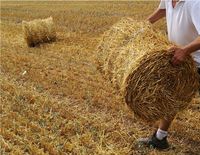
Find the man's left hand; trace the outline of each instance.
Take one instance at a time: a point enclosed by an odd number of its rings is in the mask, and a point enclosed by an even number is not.
[[[184,61],[187,55],[187,51],[183,48],[179,47],[173,47],[169,49],[169,51],[173,51],[174,53],[174,57],[173,55],[172,61],[173,65],[178,65]]]

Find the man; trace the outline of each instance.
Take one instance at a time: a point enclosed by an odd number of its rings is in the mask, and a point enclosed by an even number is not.
[[[160,4],[158,8],[148,19],[149,22],[153,24],[154,23],[163,17],[166,17],[167,24],[168,36],[169,40],[178,46],[168,49],[174,52],[174,55],[172,61],[174,65],[178,65],[185,60],[187,55],[191,55],[196,63],[199,74],[200,72],[200,0],[161,0]],[[162,119],[159,124],[159,129],[155,132],[151,138],[140,139],[139,142],[148,146],[159,149],[165,149],[169,147],[167,139],[168,132],[167,131],[173,119]]]

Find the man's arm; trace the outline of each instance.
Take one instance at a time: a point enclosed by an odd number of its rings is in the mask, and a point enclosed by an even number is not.
[[[185,58],[192,53],[198,50],[200,50],[200,37],[199,35],[196,39],[189,44],[184,47],[180,48],[181,47],[173,47],[168,50],[173,51],[174,51],[174,55],[172,61],[174,65],[178,65],[179,64],[183,61],[184,61]]]
[[[159,9],[159,7],[156,11],[147,18],[148,21],[153,24],[154,23],[160,19],[166,16],[166,9]]]

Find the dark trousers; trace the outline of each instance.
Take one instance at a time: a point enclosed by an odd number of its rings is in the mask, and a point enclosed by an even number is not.
[[[200,68],[198,68],[198,72],[200,76]]]
[[[200,76],[200,68],[198,68],[198,72],[200,78]],[[200,84],[200,79],[199,77],[199,82]],[[199,87],[199,91],[200,93],[200,89]]]

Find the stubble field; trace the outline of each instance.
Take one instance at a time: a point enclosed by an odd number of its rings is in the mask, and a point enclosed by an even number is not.
[[[97,154],[101,155],[156,154],[165,154],[196,155],[200,154],[200,101],[197,97],[188,108],[188,109],[178,115],[171,126],[169,140],[172,146],[169,150],[162,152],[137,146],[136,142],[138,138],[148,136],[154,129],[137,120],[128,108],[121,102],[120,97],[110,82],[105,79],[97,69],[95,61],[97,54],[95,49],[98,44],[102,34],[113,24],[123,17],[131,17],[138,20],[143,20],[157,7],[158,2],[154,1],[124,2],[20,2],[1,2],[1,53],[0,57],[1,63],[0,81],[1,113],[1,128],[0,133],[1,149],[0,147],[1,154],[11,154],[15,155],[28,154],[36,155],[49,154],[54,155],[65,154],[90,155]],[[22,20],[30,20],[38,18],[45,18],[50,16],[54,18],[58,38],[56,42],[48,44],[44,44],[34,48],[28,48],[24,40],[21,25]],[[164,20],[154,25],[164,33],[166,30]]]

